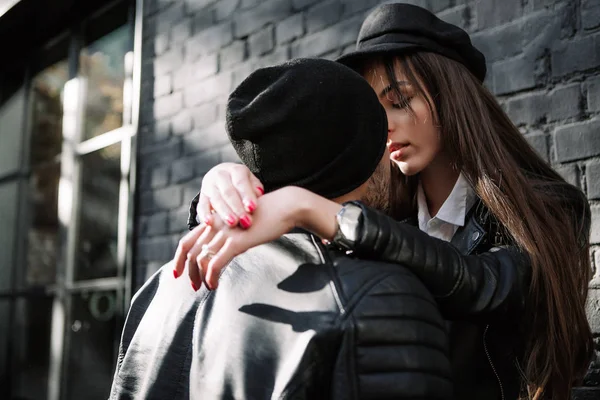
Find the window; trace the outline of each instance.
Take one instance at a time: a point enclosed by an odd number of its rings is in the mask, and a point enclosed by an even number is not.
[[[130,169],[135,128],[132,124],[133,41],[134,9],[129,1],[114,3],[74,26],[65,26],[66,33],[39,49],[31,51],[30,58],[21,65],[0,70],[0,215],[3,227],[0,231],[0,398],[47,399],[107,399],[110,387],[125,309],[130,297],[129,235],[131,198]]]

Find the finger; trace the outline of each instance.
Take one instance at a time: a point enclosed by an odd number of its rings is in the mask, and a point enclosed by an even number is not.
[[[201,265],[203,275],[205,279],[204,282],[211,291],[217,288],[220,271],[215,271],[211,268],[209,266],[211,260],[218,252],[224,244],[228,236],[222,232],[217,233],[208,245],[208,247],[212,253],[212,257],[208,257],[203,259]]]
[[[174,266],[173,273],[175,278],[178,278],[182,273],[185,267],[185,263],[187,259],[188,252],[191,250],[197,240],[204,231],[206,224],[201,224],[186,234],[179,242],[174,258]]]
[[[251,213],[256,209],[257,203],[257,199],[256,180],[262,186],[258,180],[254,176],[246,166],[240,166],[240,168],[233,169],[231,172],[231,181],[234,188],[236,189],[245,211]],[[241,218],[243,215],[237,215]]]
[[[203,279],[202,272],[200,269],[200,264],[201,258],[200,258],[202,251],[202,246],[207,243],[211,240],[215,233],[214,227],[207,227],[195,243],[192,249],[188,252],[189,267],[188,272],[192,285],[193,289],[197,291],[202,285]]]
[[[225,179],[225,173],[223,177],[216,180],[216,188],[224,202],[225,202],[230,210],[235,214],[236,220],[246,215],[246,211],[242,199],[243,194],[241,194],[236,186],[245,178],[240,176],[240,169],[232,169]],[[244,172],[245,176],[247,180],[247,173]]]
[[[200,221],[207,225],[212,225],[212,219],[210,199],[205,194],[201,193],[199,199],[196,209],[197,214],[199,221]]]
[[[234,244],[233,240],[226,240],[216,255],[212,258],[208,264],[207,279],[210,283],[214,291],[218,286],[218,278],[221,272],[238,253]]]
[[[254,192],[257,196],[263,196],[265,192],[264,187],[260,180],[250,172],[250,176],[251,182]]]
[[[220,218],[228,225],[232,227],[238,224],[238,219],[235,213],[224,200],[218,190],[216,190],[215,193],[211,194],[210,201],[212,207]],[[214,223],[214,214],[212,217]]]

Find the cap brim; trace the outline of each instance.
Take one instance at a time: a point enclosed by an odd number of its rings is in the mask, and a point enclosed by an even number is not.
[[[338,57],[335,61],[340,63],[354,70],[360,67],[361,61],[368,57],[390,53],[399,53],[422,48],[419,45],[410,43],[384,43],[368,47],[368,48],[356,50]]]

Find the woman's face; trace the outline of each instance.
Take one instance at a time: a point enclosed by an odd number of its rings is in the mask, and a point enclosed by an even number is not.
[[[391,159],[400,169],[403,174],[410,176],[419,173],[429,166],[441,150],[441,142],[439,130],[436,126],[427,102],[423,96],[417,94],[417,89],[411,85],[399,68],[396,68],[396,76],[400,89],[407,100],[406,105],[402,103],[391,87],[383,64],[377,63],[367,68],[364,76],[375,91],[386,112],[388,121],[388,147]],[[411,111],[407,105],[410,105]]]

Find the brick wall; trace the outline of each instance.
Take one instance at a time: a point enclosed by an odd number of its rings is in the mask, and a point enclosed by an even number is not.
[[[141,124],[139,139],[138,189],[135,267],[138,287],[146,276],[172,257],[177,241],[185,230],[188,203],[198,190],[204,173],[216,163],[237,159],[224,132],[224,104],[228,93],[254,69],[296,57],[317,56],[332,58],[353,48],[360,24],[370,9],[384,1],[357,0],[146,0],[144,35]],[[512,119],[534,146],[570,182],[585,190],[593,206],[592,257],[595,265],[600,265],[600,113],[600,2],[595,0],[423,0],[411,2],[427,7],[442,18],[466,29],[488,59],[488,75],[485,83],[497,96]],[[600,336],[600,274],[596,273],[592,284],[588,311],[594,332]],[[586,388],[578,389],[575,398],[582,400],[600,396],[592,387],[600,385],[600,362],[597,358],[586,380]]]

